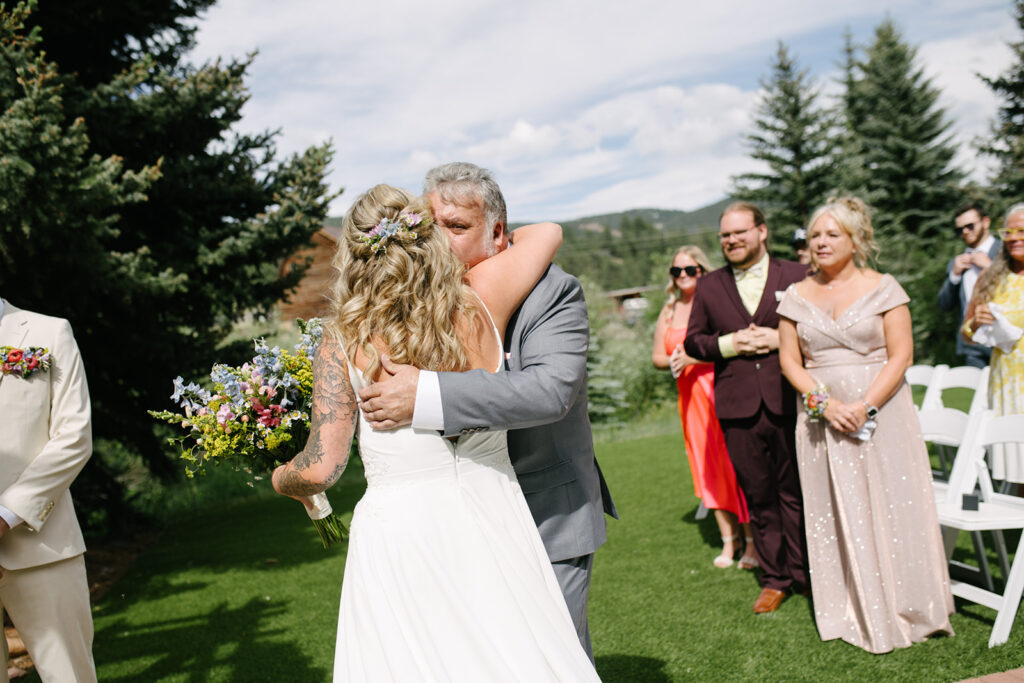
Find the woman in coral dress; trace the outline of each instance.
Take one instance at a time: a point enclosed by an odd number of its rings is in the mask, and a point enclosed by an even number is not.
[[[693,297],[699,277],[711,269],[707,257],[699,247],[688,245],[677,250],[669,270],[671,279],[666,289],[669,299],[660,314],[654,337],[652,359],[655,367],[672,370],[677,382],[679,411],[696,495],[701,499],[705,507],[714,511],[723,541],[723,552],[713,560],[715,567],[726,568],[732,566],[741,546],[741,530],[746,538],[745,552],[739,562],[739,568],[752,570],[759,566],[749,529],[749,515],[744,497],[737,480],[714,409],[714,369],[712,364],[700,362],[686,355],[682,347]]]

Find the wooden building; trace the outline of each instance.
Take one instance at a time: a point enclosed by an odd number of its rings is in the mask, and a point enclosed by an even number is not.
[[[281,320],[308,319],[326,314],[328,305],[326,290],[333,278],[332,263],[341,233],[341,226],[333,224],[341,219],[328,219],[328,221],[311,239],[313,246],[303,250],[286,259],[282,265],[282,273],[294,263],[300,263],[307,258],[312,259],[308,270],[299,284],[286,299],[280,302]]]

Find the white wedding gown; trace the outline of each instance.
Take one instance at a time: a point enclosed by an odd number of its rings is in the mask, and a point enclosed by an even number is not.
[[[368,487],[354,511],[342,589],[334,669],[334,682],[487,682],[599,681],[598,676],[579,641],[541,539],[509,461],[505,431],[472,433],[452,443],[435,432],[404,428],[375,433],[359,413],[359,445]],[[356,391],[367,383],[350,362],[349,376]]]

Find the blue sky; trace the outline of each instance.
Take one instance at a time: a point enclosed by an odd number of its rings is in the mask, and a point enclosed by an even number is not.
[[[345,188],[330,213],[340,216],[359,193],[381,181],[419,190],[424,173],[435,164],[456,160],[472,161],[493,170],[506,193],[511,221],[561,220],[640,207],[692,210],[726,196],[731,176],[756,168],[742,144],[778,39],[783,41],[818,81],[826,99],[837,91],[834,81],[845,27],[852,29],[856,43],[868,44],[878,23],[889,16],[918,51],[918,61],[939,88],[961,150],[958,164],[982,180],[987,162],[976,158],[970,142],[986,132],[999,104],[974,73],[995,75],[1008,68],[1012,58],[1006,43],[1023,39],[1013,20],[1010,3],[979,0],[867,0],[827,4],[809,0],[691,2],[655,0],[519,0],[515,2],[465,0],[342,2],[335,0],[222,0],[202,18],[193,62],[258,53],[247,79],[252,98],[244,110],[243,130],[282,129],[278,150],[284,155],[331,138],[337,151],[329,179],[332,189]]]

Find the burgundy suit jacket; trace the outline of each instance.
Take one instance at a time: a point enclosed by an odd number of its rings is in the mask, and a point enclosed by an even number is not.
[[[757,309],[752,316],[743,304],[736,286],[732,266],[727,266],[704,275],[698,282],[690,314],[684,346],[686,353],[697,359],[714,362],[716,411],[718,419],[740,419],[754,416],[762,403],[775,415],[792,414],[796,411],[795,392],[782,375],[777,351],[761,355],[743,355],[724,359],[718,345],[719,337],[748,327],[752,322],[760,326],[778,328],[777,292],[781,294],[789,285],[806,278],[808,266],[769,257],[766,285]]]

